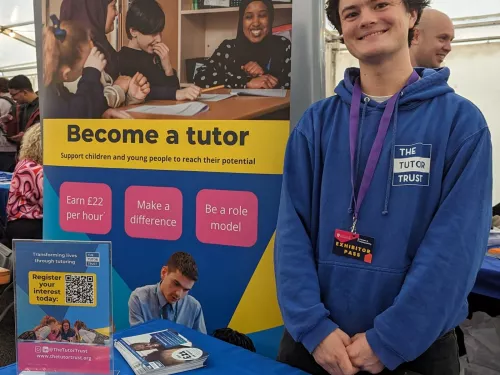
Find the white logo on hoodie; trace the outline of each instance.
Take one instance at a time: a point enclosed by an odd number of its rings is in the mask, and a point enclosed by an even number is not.
[[[394,155],[393,186],[406,186],[410,185],[417,186],[429,186],[430,180],[431,155],[432,151],[432,144],[427,144],[417,143],[410,145],[396,145]]]

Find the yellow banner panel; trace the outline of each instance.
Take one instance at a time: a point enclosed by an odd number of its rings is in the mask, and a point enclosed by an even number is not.
[[[94,120],[52,119],[43,121],[43,130],[44,144],[51,147],[44,147],[44,165],[55,166],[186,171],[262,174],[281,174],[283,169],[283,158],[289,133],[289,121],[227,121],[147,120]]]
[[[274,233],[246,289],[229,324],[229,327],[242,333],[247,334],[253,333],[278,327],[283,325],[282,317],[278,303],[275,277],[274,270],[274,249],[275,235]]]

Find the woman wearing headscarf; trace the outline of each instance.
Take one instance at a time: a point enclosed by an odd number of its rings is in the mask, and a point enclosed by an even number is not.
[[[199,68],[195,75],[194,80],[198,86],[205,88],[221,85],[230,88],[271,89],[276,88],[289,89],[291,72],[291,43],[287,38],[271,34],[274,18],[274,8],[271,0],[242,0],[239,10],[239,19],[237,35],[236,39],[224,40],[208,60],[203,67]]]
[[[118,14],[116,6],[118,0],[63,0],[60,11],[60,21],[78,21],[90,30],[91,39],[95,47],[104,54],[107,64],[101,78],[101,82],[104,87],[104,93],[109,107],[114,108],[120,107],[124,104],[135,104],[143,102],[149,91],[149,84],[146,79],[142,74],[138,73],[133,77],[119,76],[119,70],[118,53],[109,42],[106,35],[114,30],[114,22]]]
[[[117,64],[118,55],[116,51],[109,42],[106,35],[114,30],[114,22],[118,14],[116,6],[116,0],[63,0],[60,11],[60,21],[78,21],[85,25],[90,31],[91,37],[94,44],[105,56],[107,61],[106,72],[114,79],[118,79],[118,62]]]

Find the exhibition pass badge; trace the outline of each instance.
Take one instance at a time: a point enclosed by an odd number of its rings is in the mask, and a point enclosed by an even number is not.
[[[366,263],[371,263],[372,261],[374,245],[374,239],[370,237],[364,236],[348,231],[337,229],[335,233],[334,249],[333,252],[337,255],[355,259],[362,261]]]

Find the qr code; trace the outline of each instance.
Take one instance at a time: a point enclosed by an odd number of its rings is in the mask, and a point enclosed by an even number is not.
[[[94,299],[95,279],[94,275],[66,275],[65,278],[66,303],[71,304],[85,304],[92,305],[95,303]]]

